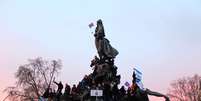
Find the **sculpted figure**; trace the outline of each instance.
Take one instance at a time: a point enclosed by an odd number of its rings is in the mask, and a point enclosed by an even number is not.
[[[94,37],[95,35],[95,43],[97,51],[99,55],[100,60],[113,59],[118,55],[118,51],[110,45],[110,44],[109,40],[105,38],[105,34],[103,25],[102,20],[98,20],[97,23],[97,28],[96,26]]]

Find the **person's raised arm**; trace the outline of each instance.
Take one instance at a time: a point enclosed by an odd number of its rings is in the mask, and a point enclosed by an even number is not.
[[[52,81],[56,84],[58,85],[60,84],[55,81]]]

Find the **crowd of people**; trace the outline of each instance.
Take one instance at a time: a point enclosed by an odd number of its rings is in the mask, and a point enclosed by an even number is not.
[[[65,88],[63,90],[63,86],[62,82],[56,83],[55,81],[55,84],[57,84],[57,91],[49,90],[49,94],[48,94],[45,92],[42,97],[48,101],[131,101],[129,100],[132,94],[131,93],[131,87],[130,87],[126,90],[124,86],[123,86],[119,89],[117,85],[115,85],[112,87],[109,85],[105,84],[98,84],[96,87],[95,85],[90,88],[87,88],[87,91],[83,91],[84,89],[79,85],[76,86],[75,83],[72,87],[68,84],[65,84]],[[103,91],[103,95],[98,97],[92,96],[90,96],[90,90],[93,90],[91,89],[101,90]]]
[[[106,84],[108,83],[102,84],[93,84],[89,85],[89,77],[87,76],[85,76],[81,82],[77,85],[74,84],[72,87],[68,84],[66,82],[65,87],[65,89],[62,83],[62,82],[57,83],[57,82],[54,81],[54,82],[57,86],[57,91],[55,91],[48,89],[49,90],[45,92],[42,97],[47,100],[44,101],[149,101],[148,96],[148,95],[152,95],[152,94],[159,97],[164,97],[166,101],[169,101],[169,98],[164,95],[153,92],[147,89],[142,91],[136,83],[134,83],[134,79],[132,85],[127,87],[123,86],[120,87],[120,89],[116,83],[116,85]],[[90,95],[90,91],[95,89],[103,91],[103,94],[100,96],[92,96]],[[87,85],[89,86],[86,86]]]

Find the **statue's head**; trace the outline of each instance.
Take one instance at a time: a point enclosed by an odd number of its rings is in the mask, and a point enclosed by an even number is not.
[[[98,20],[97,21],[97,25],[102,25],[102,20],[100,19]]]
[[[98,21],[97,19],[97,25],[94,36],[97,38],[101,38],[105,37],[105,35],[102,21],[100,18]],[[97,32],[99,33],[96,33]]]

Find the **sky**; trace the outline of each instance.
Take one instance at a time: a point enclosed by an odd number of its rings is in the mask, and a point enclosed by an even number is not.
[[[167,93],[169,86],[172,81],[185,76],[190,76],[201,73],[201,1],[199,0],[98,0],[26,0],[0,0],[0,70],[0,99],[1,101],[6,94],[2,92],[6,87],[14,85],[15,81],[14,74],[19,66],[28,62],[27,59],[33,59],[39,57],[49,60],[56,59],[62,59],[63,67],[57,80],[61,80],[65,83],[74,84],[81,80],[85,74],[91,73],[92,71],[89,65],[91,60],[96,55],[96,50],[94,42],[94,37],[92,33],[93,29],[88,29],[88,23],[95,22],[99,19],[103,20],[106,36],[110,41],[111,45],[117,49],[119,53],[115,60],[115,64],[118,68],[118,74],[122,75],[121,84],[127,81],[131,82],[133,69],[136,65],[143,72],[143,82],[145,87],[163,93]],[[157,99],[157,101],[164,101],[161,99]]]

